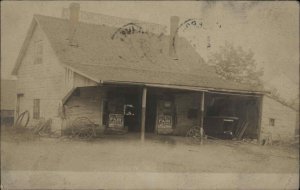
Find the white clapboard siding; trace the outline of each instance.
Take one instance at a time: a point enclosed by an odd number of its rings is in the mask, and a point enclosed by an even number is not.
[[[297,121],[299,113],[293,109],[267,96],[264,96],[263,103],[262,115],[261,126],[261,132],[262,136],[266,135],[271,134],[273,140],[286,140],[293,139],[295,135],[295,131],[297,126]],[[275,119],[275,126],[270,126],[269,119],[271,118]]]
[[[101,93],[99,88],[94,87],[90,88],[81,88],[80,90],[80,94],[81,95],[77,96],[72,95],[68,100],[65,105],[65,110],[66,116],[69,121],[72,121],[79,117],[86,117],[92,121],[94,123],[100,125],[101,121],[101,113],[100,109],[101,103]]]
[[[29,110],[31,118],[32,121],[33,109],[33,99],[40,99],[40,116],[46,118],[56,117],[58,114],[58,109],[60,105],[61,99],[63,95],[64,85],[64,68],[59,62],[45,35],[37,24],[34,31],[31,39],[27,48],[21,64],[18,71],[17,76],[17,93],[23,93],[22,101],[20,105],[20,110],[22,111]],[[35,54],[35,42],[41,40],[43,44],[43,48],[42,63],[38,64],[34,64]]]

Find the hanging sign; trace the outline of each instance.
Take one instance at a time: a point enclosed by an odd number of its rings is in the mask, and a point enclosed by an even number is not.
[[[124,126],[124,115],[122,114],[109,114],[109,127],[112,128],[123,128]]]
[[[172,116],[170,115],[162,115],[158,116],[158,128],[172,128]]]

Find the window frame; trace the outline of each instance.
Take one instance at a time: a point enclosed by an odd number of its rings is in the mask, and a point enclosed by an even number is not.
[[[37,40],[36,42],[35,40],[34,49],[34,64],[42,64],[43,62],[43,55],[44,49],[43,44],[43,40]]]
[[[40,119],[40,99],[33,99],[33,119]]]
[[[269,118],[269,126],[274,127],[275,125],[275,118]]]

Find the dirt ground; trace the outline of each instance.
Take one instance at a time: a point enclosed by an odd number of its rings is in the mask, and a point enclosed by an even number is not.
[[[1,136],[1,169],[2,173],[8,171],[65,171],[92,172],[158,172],[221,173],[299,173],[299,153],[297,147],[279,146],[264,146],[243,142],[212,140],[206,140],[203,145],[187,144],[185,137],[166,136],[146,135],[146,139],[143,144],[139,138],[139,134],[115,135],[104,136],[91,140],[87,140],[71,139],[67,137],[55,138],[38,137],[30,134],[15,133],[2,131]]]

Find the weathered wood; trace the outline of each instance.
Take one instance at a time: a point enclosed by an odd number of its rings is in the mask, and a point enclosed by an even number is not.
[[[238,140],[241,140],[244,133],[249,124],[248,122],[245,122],[240,131],[238,135]]]
[[[145,137],[145,128],[146,112],[146,104],[147,92],[147,88],[145,87],[143,88],[142,101],[142,107],[141,122],[141,140],[144,141]]]
[[[259,142],[261,141],[261,137],[262,121],[263,105],[263,97],[262,95],[259,99],[259,111],[258,116],[259,118],[257,132],[257,138]]]
[[[33,114],[33,99],[40,99],[40,116],[46,118],[52,118],[57,117],[59,108],[62,98],[65,94],[64,87],[64,83],[65,71],[63,66],[59,62],[56,55],[42,29],[38,26],[32,30],[32,36],[28,42],[26,50],[19,61],[20,65],[15,73],[17,75],[18,79],[16,83],[16,90],[18,94],[25,94],[20,103],[20,113],[29,110],[31,117]],[[36,45],[36,41],[43,41],[43,59],[42,63],[34,64],[35,56]],[[29,126],[34,124],[35,121],[32,118],[29,122]]]
[[[260,139],[262,139],[265,133],[266,134],[271,133],[274,141],[278,141],[282,140],[286,141],[293,140],[296,132],[296,129],[299,128],[299,124],[297,124],[297,119],[299,122],[299,112],[288,106],[286,106],[277,100],[267,95],[264,95],[262,103],[262,107],[261,124],[260,135],[261,135]],[[275,119],[275,126],[271,126],[270,123],[270,119]]]
[[[200,114],[200,132],[201,138],[200,142],[202,145],[203,141],[203,135],[204,137],[203,132],[204,134],[203,130],[204,116],[204,104],[205,98],[204,100],[205,96],[205,92],[202,92],[201,99],[201,103],[200,107],[201,105]]]
[[[102,126],[103,124],[103,115],[104,109],[103,111],[104,107],[104,97],[103,99],[104,95],[102,91],[99,92],[98,90],[99,95],[98,93],[100,101],[99,117],[99,125]]]
[[[85,117],[89,118],[92,122],[98,125],[101,125],[101,121],[100,114],[101,116],[100,107],[100,103],[101,99],[99,96],[100,90],[95,87],[89,87],[85,88],[81,88],[80,91],[80,95],[78,96],[71,96],[65,105],[65,109],[66,117],[71,121],[77,118],[78,117]]]

